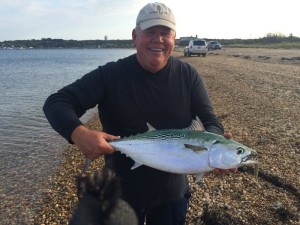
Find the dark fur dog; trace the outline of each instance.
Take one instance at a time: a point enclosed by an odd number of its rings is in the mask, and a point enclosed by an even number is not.
[[[137,225],[137,219],[135,214],[132,208],[126,202],[121,199],[121,190],[120,183],[116,176],[112,171],[108,169],[104,169],[102,173],[100,171],[96,171],[90,175],[86,175],[82,174],[76,178],[77,186],[77,193],[79,201],[78,204],[70,221],[70,225]]]

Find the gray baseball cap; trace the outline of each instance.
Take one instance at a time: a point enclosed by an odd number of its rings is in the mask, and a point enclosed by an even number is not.
[[[136,25],[141,27],[142,30],[144,30],[154,26],[164,26],[168,27],[173,30],[176,31],[176,25],[174,16],[172,10],[162,3],[154,2],[156,3],[149,3],[142,8],[139,13],[136,21]]]

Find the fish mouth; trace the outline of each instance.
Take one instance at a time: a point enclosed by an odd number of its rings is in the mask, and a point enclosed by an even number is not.
[[[259,171],[257,170],[259,170],[259,166],[258,155],[256,151],[252,151],[248,156],[243,157],[241,161],[241,165],[248,165],[253,164],[254,166],[254,177],[257,178],[258,178]]]
[[[242,165],[251,164],[257,164],[258,162],[258,155],[256,151],[252,151],[249,155],[246,156],[241,159],[241,163]]]

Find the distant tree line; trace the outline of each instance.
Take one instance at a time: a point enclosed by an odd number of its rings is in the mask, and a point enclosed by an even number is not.
[[[59,39],[43,38],[40,40],[34,40],[36,39],[28,40],[16,40],[6,41],[0,42],[0,48],[132,48],[132,40],[69,40]],[[291,34],[288,36],[278,33],[268,33],[265,37],[256,39],[205,39],[208,40],[215,40],[220,42],[224,46],[252,47],[263,46],[267,46],[295,48],[300,48],[300,38],[296,37]],[[184,46],[187,44],[184,42],[180,43],[180,39],[176,39],[176,45]]]
[[[219,39],[220,43],[221,41],[223,45],[243,44],[245,45],[250,44],[266,44],[287,43],[300,43],[300,38],[298,37],[293,36],[293,34],[291,34],[288,36],[286,36],[280,33],[269,33],[264,37],[256,39]]]
[[[0,46],[3,48],[7,47],[20,48],[132,48],[132,41],[130,40],[69,40],[59,39],[43,38],[40,40],[33,39],[29,40],[16,40],[6,41],[0,42]]]

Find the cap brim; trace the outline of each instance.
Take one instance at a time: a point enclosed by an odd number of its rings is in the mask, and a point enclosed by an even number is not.
[[[154,20],[149,20],[141,22],[140,21],[140,26],[142,30],[148,29],[148,28],[156,26],[164,26],[169,28],[173,30],[173,31],[177,31],[176,30],[175,24],[172,23],[166,20],[158,19],[152,19]]]

